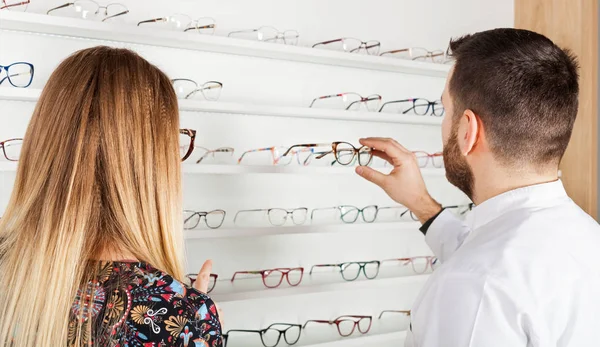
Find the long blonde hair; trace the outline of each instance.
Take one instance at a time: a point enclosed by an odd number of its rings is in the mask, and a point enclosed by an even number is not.
[[[177,99],[168,77],[158,69],[132,51],[105,47],[95,47],[77,52],[62,62],[49,79],[37,104],[25,136],[14,187],[9,205],[0,222],[0,345],[18,347],[47,346],[66,346],[69,315],[77,290],[92,280],[89,265],[104,249],[116,247],[170,274],[179,281],[183,279],[183,247],[179,144],[179,121]]]

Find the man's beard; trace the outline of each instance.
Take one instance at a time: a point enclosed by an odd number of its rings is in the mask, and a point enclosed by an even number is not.
[[[443,152],[444,164],[448,181],[459,189],[464,193],[472,200],[473,196],[474,177],[471,169],[465,158],[460,151],[458,141],[458,124],[453,124],[450,136],[444,147]]]

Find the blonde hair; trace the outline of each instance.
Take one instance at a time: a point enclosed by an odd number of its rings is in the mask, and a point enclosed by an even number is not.
[[[85,287],[94,276],[90,265],[107,247],[128,252],[179,280],[183,279],[183,247],[179,144],[179,121],[177,99],[168,77],[158,69],[132,51],[105,47],[95,47],[77,52],[63,61],[50,78],[37,104],[25,136],[14,187],[8,208],[0,221],[0,345],[18,347],[45,346],[66,346],[69,316],[77,290]],[[90,335],[79,324],[78,340],[82,345],[90,342]]]

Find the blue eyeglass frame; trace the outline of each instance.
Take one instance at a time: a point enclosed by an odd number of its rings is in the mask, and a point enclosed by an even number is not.
[[[8,75],[0,80],[0,85],[6,80],[8,79],[9,83],[14,87],[19,88],[26,88],[30,86],[33,80],[34,74],[34,65],[30,63],[26,62],[16,62],[6,66],[0,65],[0,74],[4,69]],[[24,64],[29,66],[31,70],[31,75],[30,80],[27,85],[23,86],[19,86],[14,84],[11,79],[11,76],[9,70],[11,66],[18,65],[19,64]]]

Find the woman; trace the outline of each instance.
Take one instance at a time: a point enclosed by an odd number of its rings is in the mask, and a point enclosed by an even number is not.
[[[49,80],[38,102],[25,136],[15,184],[9,205],[0,223],[0,345],[17,347],[50,346],[222,346],[221,329],[215,304],[205,294],[211,263],[205,264],[195,290],[183,284],[183,238],[178,105],[175,94],[167,75],[130,50],[96,47],[77,52],[60,64]]]

